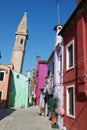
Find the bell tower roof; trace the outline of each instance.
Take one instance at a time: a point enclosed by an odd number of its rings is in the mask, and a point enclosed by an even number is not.
[[[17,34],[21,34],[28,35],[28,30],[27,17],[27,13],[25,12],[23,17],[17,29],[16,35]]]

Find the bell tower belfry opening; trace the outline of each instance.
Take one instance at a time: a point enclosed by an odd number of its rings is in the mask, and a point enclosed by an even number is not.
[[[22,73],[23,64],[25,52],[26,42],[28,38],[28,32],[27,17],[27,13],[24,13],[24,15],[17,29],[16,35],[15,42],[13,50],[11,62],[14,66],[14,70],[19,73]]]

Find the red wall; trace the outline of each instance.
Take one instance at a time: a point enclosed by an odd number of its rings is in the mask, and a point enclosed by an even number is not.
[[[63,34],[64,42],[64,71],[63,69],[64,77],[63,81],[64,83],[64,105],[66,111],[66,86],[73,85],[75,86],[75,118],[76,119],[68,117],[65,113],[64,120],[64,124],[67,128],[67,130],[83,130],[87,129],[87,99],[86,95],[87,87],[87,75],[86,77],[87,71],[87,12],[83,14],[82,13],[82,17],[81,14],[77,19],[77,21],[73,21],[77,24],[74,24],[71,29],[67,32]],[[74,61],[75,59],[75,64],[74,68],[68,71],[66,71],[66,47],[69,42],[71,41],[73,40],[75,41],[74,46],[74,51],[75,49],[74,55],[75,53]]]
[[[78,5],[81,1],[82,0],[77,0]]]

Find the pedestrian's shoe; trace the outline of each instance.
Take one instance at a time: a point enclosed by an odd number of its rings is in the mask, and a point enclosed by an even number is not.
[[[42,115],[40,112],[39,115]]]
[[[53,118],[49,118],[50,122],[52,119]]]

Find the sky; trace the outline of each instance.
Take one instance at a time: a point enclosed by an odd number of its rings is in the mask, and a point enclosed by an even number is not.
[[[29,38],[27,41],[25,54],[23,68],[23,74],[26,74],[28,69],[30,69],[31,70],[36,68],[36,56],[41,56],[41,60],[48,60],[51,54],[54,49],[55,41],[55,34],[54,30],[53,30],[56,25],[60,24],[63,26],[66,22],[76,7],[77,3],[76,0],[59,0],[59,15],[60,16],[58,16],[57,5],[56,0],[1,0],[0,3],[0,47],[1,55],[0,64],[6,65],[11,63],[11,58],[15,40],[15,33],[17,30],[17,28],[25,12],[27,12],[28,26],[28,32]],[[58,21],[58,17],[59,17],[59,23]]]

